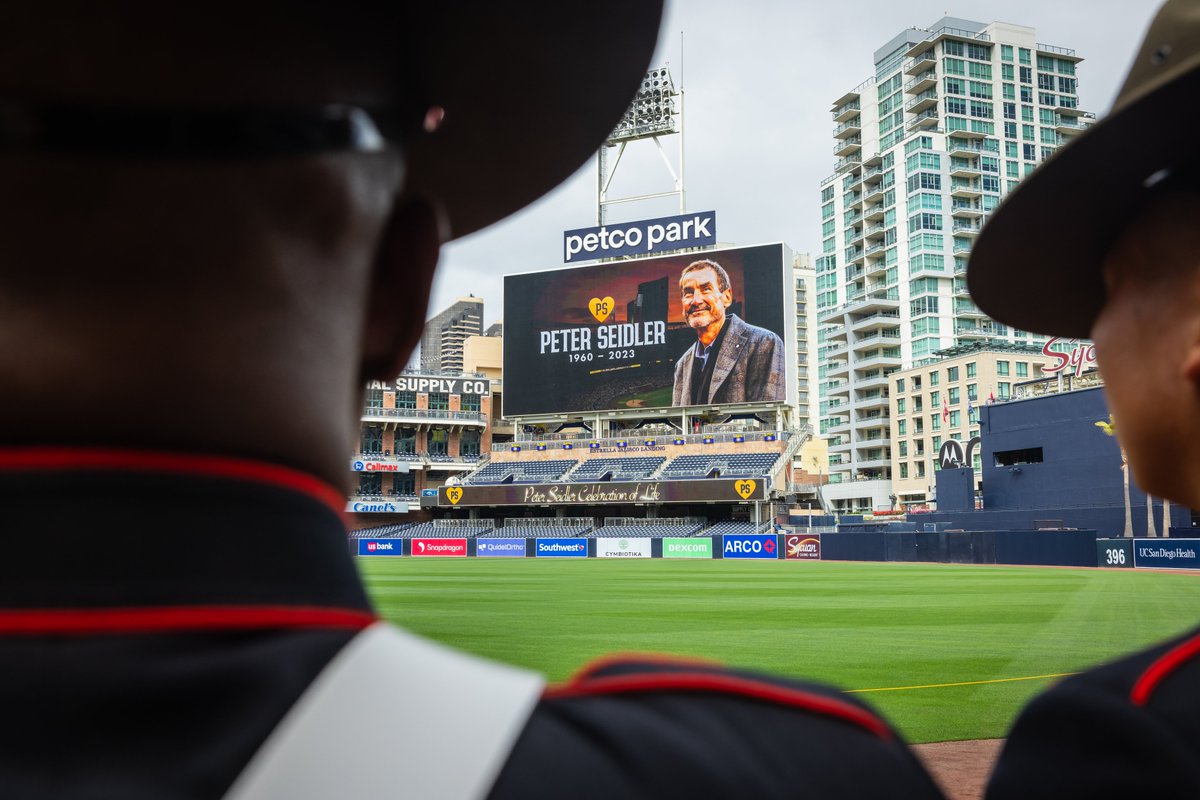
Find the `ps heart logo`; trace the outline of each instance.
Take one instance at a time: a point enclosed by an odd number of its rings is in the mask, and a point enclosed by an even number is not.
[[[446,490],[446,496],[452,505],[457,505],[461,499],[463,494],[463,489],[460,487],[448,487]]]
[[[748,499],[754,492],[756,488],[756,481],[752,480],[740,480],[735,482],[734,486],[736,493],[744,499]]]
[[[610,316],[611,316],[615,308],[615,299],[609,295],[603,298],[592,298],[588,304],[589,310],[598,322],[602,322]]]

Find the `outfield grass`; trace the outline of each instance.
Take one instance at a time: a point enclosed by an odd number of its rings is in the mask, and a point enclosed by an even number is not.
[[[411,630],[478,654],[543,671],[552,680],[564,679],[586,660],[615,651],[656,651],[705,657],[728,663],[829,682],[847,689],[871,689],[992,680],[1070,672],[1193,627],[1200,619],[1200,576],[1146,572],[936,565],[701,561],[433,560],[357,559],[374,601],[382,615]],[[1052,678],[1016,682],[864,693],[860,696],[884,712],[914,742],[1003,737],[1019,707]]]

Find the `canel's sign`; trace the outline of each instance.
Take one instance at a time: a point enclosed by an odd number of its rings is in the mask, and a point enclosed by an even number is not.
[[[1066,372],[1068,368],[1072,368],[1076,376],[1080,376],[1088,369],[1096,364],[1096,352],[1094,344],[1082,342],[1076,339],[1063,339],[1058,336],[1047,341],[1042,350],[1043,355],[1054,360],[1050,363],[1042,366],[1043,373],[1049,375]],[[1076,342],[1075,348],[1065,353],[1050,349],[1061,342]]]

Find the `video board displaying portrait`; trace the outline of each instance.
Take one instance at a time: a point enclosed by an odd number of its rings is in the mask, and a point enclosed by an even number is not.
[[[788,340],[795,323],[795,308],[786,308],[793,296],[786,281],[791,272],[781,243],[741,248],[698,252],[505,276],[504,404],[506,417],[646,408],[787,403],[795,394],[789,382],[795,369]]]

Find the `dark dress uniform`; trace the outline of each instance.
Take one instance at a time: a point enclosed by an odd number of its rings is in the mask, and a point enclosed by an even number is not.
[[[1166,643],[1066,679],[1032,701],[1017,720],[995,768],[987,794],[989,800],[1080,797],[1085,798],[1200,798],[1200,628]]]
[[[376,621],[349,556],[340,511],[345,498],[316,479],[282,467],[217,457],[88,450],[15,449],[0,452],[0,513],[4,517],[0,583],[0,798],[218,798],[224,794],[274,728],[325,666],[356,634]],[[939,797],[938,789],[891,728],[859,702],[827,688],[674,659],[601,662],[568,683],[547,690],[520,735],[490,795],[495,798],[566,797]]]

